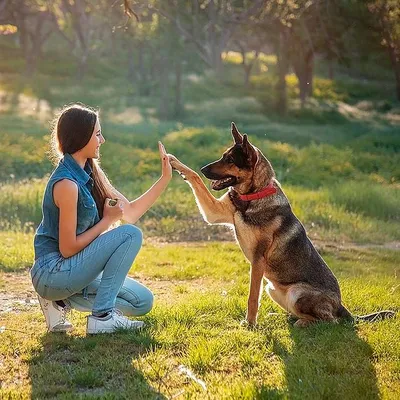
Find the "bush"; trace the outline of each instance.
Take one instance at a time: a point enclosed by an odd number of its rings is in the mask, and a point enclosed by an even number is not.
[[[336,186],[329,191],[330,200],[335,204],[343,206],[349,211],[387,221],[393,220],[400,221],[400,203],[399,188],[380,185],[374,185],[363,182],[345,182]]]

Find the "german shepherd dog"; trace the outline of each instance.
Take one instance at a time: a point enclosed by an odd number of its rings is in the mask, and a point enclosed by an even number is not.
[[[341,319],[353,320],[352,316],[342,303],[338,281],[309,239],[303,226],[294,214],[288,200],[275,176],[273,168],[261,151],[249,142],[247,135],[241,135],[233,122],[231,132],[235,143],[224,152],[220,159],[201,168],[201,172],[212,181],[211,186],[213,190],[221,190],[229,187],[228,192],[218,199],[209,192],[199,175],[172,155],[168,156],[172,167],[180,173],[192,188],[199,208],[206,222],[213,224],[224,224],[233,225],[237,240],[244,254],[251,264],[251,275],[246,320],[251,326],[256,323],[261,294],[263,276],[268,280],[266,290],[273,301],[298,319],[294,326],[304,327],[316,321],[330,321],[335,322]],[[368,320],[393,316],[395,312],[389,311],[380,312],[357,318]]]

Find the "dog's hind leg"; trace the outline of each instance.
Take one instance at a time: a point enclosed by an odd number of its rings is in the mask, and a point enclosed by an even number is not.
[[[292,313],[300,319],[294,325],[300,327],[305,327],[317,321],[337,322],[337,311],[340,303],[336,296],[322,293],[312,289],[307,291],[303,290],[301,294],[298,293],[298,298],[291,298],[295,301],[287,305]]]
[[[337,322],[336,311],[337,307],[331,299],[323,294],[310,293],[302,296],[296,301],[295,308],[300,319],[294,324],[299,327],[303,327],[307,326],[311,323],[318,321]]]
[[[272,280],[267,279],[267,282],[266,291],[270,298],[282,308],[286,311],[291,311],[288,309],[287,300],[287,287],[286,290],[279,285],[275,282],[270,281]]]

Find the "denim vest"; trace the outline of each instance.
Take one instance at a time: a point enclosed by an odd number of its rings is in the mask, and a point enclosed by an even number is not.
[[[90,175],[92,171],[90,166],[87,161],[83,170],[70,154],[66,153],[59,163],[57,167],[53,172],[50,177],[45,190],[43,199],[42,208],[43,217],[41,222],[36,231],[34,239],[35,260],[44,255],[54,252],[59,252],[59,208],[55,205],[53,197],[53,188],[55,183],[63,179],[68,179],[76,183],[78,187],[77,218],[77,227],[76,234],[78,235],[84,232],[100,221],[96,204],[91,192],[93,185],[93,180]]]

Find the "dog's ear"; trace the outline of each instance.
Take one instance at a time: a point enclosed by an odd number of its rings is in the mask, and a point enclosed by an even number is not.
[[[231,125],[231,131],[235,144],[241,144],[243,141],[243,137],[239,131],[238,130],[234,122],[232,122]]]
[[[250,143],[248,140],[248,137],[245,133],[243,136],[242,148],[244,153],[251,162],[253,166],[254,165],[257,163],[258,159],[258,154],[255,148]]]

